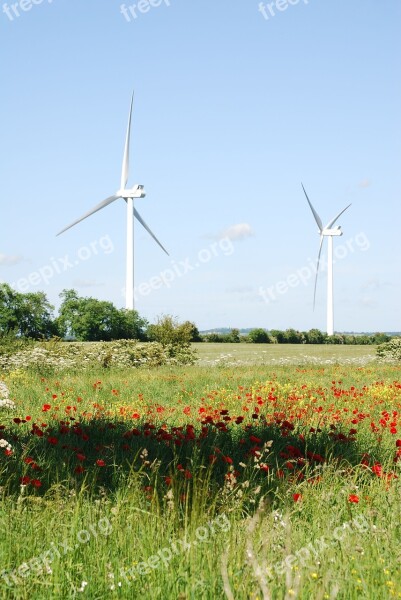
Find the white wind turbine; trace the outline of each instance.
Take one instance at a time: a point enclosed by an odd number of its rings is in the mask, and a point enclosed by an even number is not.
[[[333,298],[333,236],[343,236],[340,225],[334,228],[332,227],[337,220],[351,205],[346,206],[343,210],[323,227],[322,221],[312,205],[304,188],[303,184],[301,184],[307,200],[319,229],[320,241],[319,251],[317,261],[316,273],[314,289],[314,302],[313,306],[315,307],[316,292],[317,280],[321,254],[324,238],[328,237],[328,258],[327,262],[328,266],[327,275],[327,335],[334,335],[334,321]]]
[[[132,112],[134,92],[131,99],[123,160],[120,187],[114,194],[101,202],[82,216],[56,234],[59,235],[88,217],[120,198],[125,199],[127,206],[127,237],[126,260],[126,308],[130,310],[134,309],[134,229],[133,224],[134,216],[148,232],[167,255],[169,254],[156,237],[142,218],[134,206],[134,198],[144,198],[146,195],[143,185],[136,184],[131,188],[127,188],[127,184],[129,175],[129,150]]]

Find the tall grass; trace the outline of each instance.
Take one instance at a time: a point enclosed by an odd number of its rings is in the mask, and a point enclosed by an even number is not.
[[[0,517],[2,536],[0,598],[46,598],[242,599],[336,598],[345,600],[401,597],[399,538],[401,515],[398,463],[394,463],[397,433],[391,434],[387,426],[375,433],[370,426],[387,412],[397,425],[400,407],[399,368],[376,364],[361,368],[343,366],[273,367],[255,366],[236,368],[165,367],[151,370],[95,371],[47,376],[20,370],[4,377],[18,409],[2,412],[3,434],[13,448],[13,456],[0,456],[2,494]],[[200,409],[234,416],[243,415],[245,421],[225,427],[202,423]],[[179,426],[186,438],[180,445],[155,435],[161,427],[169,433]],[[289,445],[317,457],[297,465],[297,458],[284,456]],[[329,406],[340,418],[337,431],[351,439],[342,441],[332,436]],[[350,437],[348,421],[354,410],[367,415],[357,425],[358,433]],[[271,388],[275,401],[265,401],[258,418],[251,417],[259,396],[266,399]],[[40,480],[41,486],[20,483],[23,476]],[[32,435],[32,423],[43,429],[44,436]],[[70,431],[60,435],[60,421],[67,423]],[[283,428],[283,419],[290,419],[295,428]],[[284,414],[274,422],[262,415]],[[188,434],[187,425],[194,425],[194,439]],[[33,459],[40,469],[35,469],[24,459]],[[80,464],[86,468],[81,474],[74,471]],[[369,464],[364,464],[364,455],[369,453]],[[57,445],[47,441],[57,436]],[[136,429],[140,434],[124,435]],[[201,437],[202,426],[208,433]]]

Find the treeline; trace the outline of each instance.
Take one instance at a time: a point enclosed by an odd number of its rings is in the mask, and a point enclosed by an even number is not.
[[[298,331],[294,329],[278,330],[274,329],[268,330],[261,328],[255,328],[247,334],[240,334],[239,329],[233,329],[227,333],[210,333],[201,335],[201,341],[219,343],[252,343],[281,344],[336,344],[359,345],[374,345],[383,343],[389,341],[392,337],[384,333],[377,333],[370,335],[364,334],[360,335],[356,334],[336,334],[329,336],[324,332],[317,329],[312,329],[308,331]]]
[[[382,333],[367,335],[336,334],[331,337],[317,329],[307,331],[297,331],[293,329],[282,330],[255,328],[245,335],[240,333],[239,329],[232,329],[227,333],[216,333],[200,334],[195,324],[189,321],[180,323],[170,316],[161,316],[155,324],[151,324],[134,310],[118,309],[110,302],[79,296],[74,289],[65,290],[60,294],[61,304],[56,317],[54,313],[54,309],[43,292],[19,293],[6,284],[0,284],[0,338],[32,339],[38,340],[56,337],[81,341],[109,341],[123,339],[134,339],[142,341],[160,341],[163,345],[172,344],[187,344],[191,342],[309,344],[379,344],[389,341],[392,337]]]
[[[57,316],[54,315],[54,307],[49,302],[43,292],[27,293],[20,293],[3,283],[0,287],[0,340],[45,340],[53,338],[71,339],[79,341],[108,341],[126,339],[133,339],[141,341],[158,341],[164,345],[184,345],[199,339],[199,334],[194,324],[189,322],[179,323],[171,316],[161,316],[155,324],[151,324],[134,310],[118,309],[111,302],[98,300],[91,297],[80,297],[74,289],[65,290],[60,294],[61,304]]]

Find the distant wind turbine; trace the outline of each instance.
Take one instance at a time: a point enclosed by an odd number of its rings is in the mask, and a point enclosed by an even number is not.
[[[134,310],[134,229],[133,224],[134,216],[168,256],[167,251],[156,237],[142,218],[134,206],[134,198],[144,198],[146,195],[143,185],[136,184],[131,188],[127,188],[127,184],[129,175],[129,151],[132,113],[134,94],[133,92],[131,100],[125,144],[120,185],[120,189],[113,195],[104,200],[72,223],[60,231],[57,235],[59,235],[93,214],[120,198],[123,198],[127,204],[127,237],[126,260],[126,309]]]
[[[304,188],[303,184],[301,184],[307,200],[319,229],[320,241],[317,263],[314,290],[314,301],[313,306],[315,309],[316,289],[320,259],[324,238],[328,237],[328,261],[327,284],[327,335],[334,335],[334,320],[333,297],[333,236],[342,236],[343,234],[340,226],[332,228],[334,224],[337,220],[351,205],[346,206],[343,210],[323,227],[322,221],[312,205]]]

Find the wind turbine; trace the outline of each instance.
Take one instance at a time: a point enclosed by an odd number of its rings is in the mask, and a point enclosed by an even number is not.
[[[334,321],[333,298],[333,236],[342,236],[343,233],[340,226],[332,227],[337,220],[351,205],[346,206],[340,213],[328,222],[323,228],[323,224],[319,216],[310,201],[303,185],[301,184],[307,200],[319,229],[320,241],[317,263],[314,290],[314,301],[313,306],[315,309],[316,289],[320,259],[324,238],[328,237],[328,256],[327,287],[327,335],[334,335]]]
[[[135,217],[168,256],[167,251],[156,237],[142,218],[134,206],[134,199],[139,198],[144,198],[146,195],[143,185],[136,184],[131,188],[127,188],[127,184],[129,175],[129,151],[132,113],[134,94],[133,92],[130,106],[123,159],[120,187],[115,193],[98,204],[82,216],[60,231],[57,235],[59,235],[98,211],[120,198],[126,200],[127,210],[127,237],[126,260],[126,308],[130,310],[134,310],[134,231],[133,222]]]

